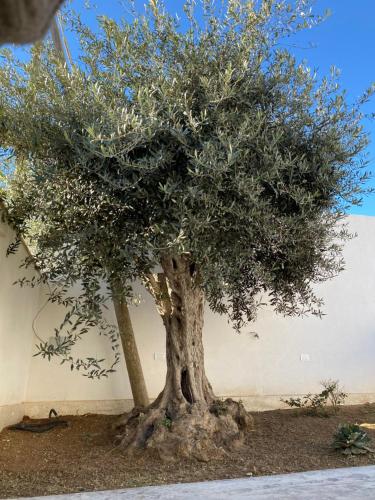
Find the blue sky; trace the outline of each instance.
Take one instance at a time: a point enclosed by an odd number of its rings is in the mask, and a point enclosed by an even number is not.
[[[310,66],[318,69],[320,75],[328,73],[330,66],[334,65],[341,70],[341,84],[347,91],[348,99],[353,100],[360,96],[365,89],[375,82],[375,63],[374,59],[375,45],[375,0],[316,0],[316,10],[320,11],[329,8],[333,14],[323,23],[313,29],[300,34],[296,40],[297,47],[290,48],[298,57],[307,59]],[[375,174],[375,121],[365,119],[364,124],[371,136],[372,143],[368,148],[369,169]],[[375,215],[375,193],[365,198],[362,207],[353,207],[352,213]],[[370,113],[375,111],[375,96],[370,103],[366,106],[365,111]],[[307,46],[309,42],[315,43],[315,47],[311,49],[297,48]],[[370,181],[370,185],[375,188],[375,178]]]
[[[316,0],[314,11],[322,14],[326,9],[330,9],[332,14],[324,23],[310,30],[306,30],[288,41],[289,49],[295,54],[298,59],[305,59],[309,66],[317,69],[320,76],[328,73],[332,64],[341,70],[341,84],[347,91],[348,100],[355,100],[375,79],[375,64],[374,60],[375,44],[375,0]],[[118,19],[126,13],[118,0],[93,0],[96,6],[95,11],[87,11],[84,6],[86,0],[71,0],[71,7],[81,13],[84,20],[93,27],[95,26],[95,16],[102,14]],[[369,184],[375,188],[375,121],[365,120],[364,125],[371,135],[373,143],[368,148],[369,169],[374,172],[374,177]],[[360,214],[375,215],[375,193],[365,198],[362,207],[354,207],[350,212]],[[180,12],[183,4],[183,0],[165,0],[165,4],[171,13]],[[73,57],[77,55],[77,43],[68,32],[67,37],[72,50]],[[375,97],[366,108],[367,112],[375,112]],[[147,0],[136,0],[136,5],[141,8]],[[308,47],[313,43],[313,48]]]

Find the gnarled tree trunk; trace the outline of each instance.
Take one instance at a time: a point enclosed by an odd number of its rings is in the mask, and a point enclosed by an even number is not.
[[[167,369],[166,384],[161,397],[173,417],[174,409],[170,406],[203,403],[209,406],[215,398],[211,387],[206,377],[204,367],[204,354],[202,338],[204,303],[204,295],[198,284],[194,269],[188,265],[187,258],[176,257],[172,258],[164,258],[162,262],[164,272],[158,276],[154,295],[157,300],[160,312],[166,331],[166,351]]]
[[[112,285],[113,301],[117,322],[128,374],[132,392],[135,408],[146,407],[149,403],[149,399],[143,373],[130,316],[126,300],[122,291],[121,285]]]
[[[146,285],[154,298],[166,330],[166,348],[167,370],[165,386],[158,398],[144,411],[140,412],[136,410],[126,415],[118,427],[121,433],[118,438],[129,452],[145,448],[151,451],[156,451],[162,459],[172,458],[177,455],[205,460],[225,454],[227,450],[241,443],[246,433],[252,426],[252,419],[242,405],[231,400],[221,401],[216,398],[205,374],[202,335],[204,307],[204,295],[199,285],[199,274],[187,255],[164,256],[161,263],[164,272],[147,276]]]

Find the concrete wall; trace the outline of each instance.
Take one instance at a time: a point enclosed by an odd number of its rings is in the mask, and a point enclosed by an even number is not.
[[[320,286],[319,291],[324,298],[326,315],[322,320],[312,317],[294,319],[278,317],[268,308],[260,312],[258,321],[240,334],[235,333],[224,318],[206,310],[204,337],[207,373],[217,395],[241,398],[248,407],[255,410],[280,407],[280,397],[320,390],[319,381],[330,378],[339,379],[341,384],[350,395],[350,402],[375,401],[375,260],[372,255],[375,244],[375,217],[353,216],[349,218],[351,229],[358,233],[358,238],[348,242],[345,250],[346,270],[335,279]],[[0,263],[1,275],[0,297],[8,297],[0,301],[0,319],[5,312],[6,321],[0,320],[0,360],[4,359],[6,370],[0,364],[0,406],[24,401],[22,409],[28,415],[45,416],[52,406],[61,413],[118,412],[131,406],[131,392],[124,365],[119,366],[117,372],[109,378],[98,381],[88,379],[55,361],[49,363],[39,357],[32,357],[34,339],[30,324],[33,316],[42,308],[46,296],[31,290],[22,291],[10,285],[18,272],[15,256],[5,260],[1,246]],[[142,304],[131,311],[147,385],[151,397],[155,398],[164,385],[165,369],[164,330],[150,296],[145,291]],[[48,306],[41,311],[35,323],[35,329],[41,337],[48,339],[63,313],[59,308]],[[93,330],[79,349],[79,353],[110,357],[111,352],[105,340]],[[3,268],[9,278],[3,282]],[[2,226],[1,231],[10,231]],[[24,314],[17,315],[21,308]]]

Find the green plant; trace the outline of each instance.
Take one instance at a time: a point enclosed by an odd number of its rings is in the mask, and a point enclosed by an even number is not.
[[[333,380],[329,379],[320,383],[324,388],[321,394],[327,397],[327,401],[329,402],[332,409],[334,413],[338,413],[340,406],[344,404],[345,400],[348,396],[339,385],[339,380]]]
[[[225,415],[227,412],[228,411],[227,406],[224,401],[220,399],[216,399],[211,405],[210,410],[211,413],[218,417],[222,415]]]
[[[370,441],[370,439],[366,432],[357,424],[349,424],[340,425],[337,432],[334,435],[333,448],[340,451],[345,455],[350,455],[365,454],[370,452],[374,453],[375,451],[369,448],[367,445]]]
[[[343,404],[347,396],[339,386],[338,380],[328,380],[320,382],[324,389],[319,393],[313,394],[309,393],[302,397],[292,398],[286,400],[282,399],[280,400],[293,408],[302,408],[311,414],[329,416],[328,407],[336,414],[339,410],[339,406]]]
[[[171,418],[170,418],[166,416],[166,417],[162,419],[161,424],[163,426],[168,429],[170,429],[172,425],[172,421]]]

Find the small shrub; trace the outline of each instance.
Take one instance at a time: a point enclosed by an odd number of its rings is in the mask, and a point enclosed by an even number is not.
[[[322,395],[327,396],[329,403],[335,414],[340,410],[340,406],[344,404],[346,399],[348,395],[342,389],[339,385],[339,380],[328,380],[320,382],[324,389],[321,394]]]
[[[370,439],[366,432],[357,424],[345,424],[340,426],[338,430],[334,435],[333,448],[339,451],[345,455],[350,455],[365,454],[370,452],[374,454],[374,450],[370,449],[367,445],[370,441]]]
[[[304,408],[309,414],[327,416],[329,415],[328,408],[335,414],[339,411],[339,407],[343,404],[347,396],[339,386],[339,382],[336,380],[329,380],[321,382],[323,389],[319,394],[313,394],[309,393],[304,396],[295,398],[290,398],[286,400],[282,399],[280,400],[292,408]]]
[[[221,416],[226,414],[228,410],[226,405],[225,401],[219,399],[217,400],[216,400],[211,404],[210,411],[213,414],[217,417]]]
[[[170,418],[166,416],[167,417],[164,417],[161,421],[161,425],[168,429],[170,429],[172,425],[172,421],[171,418]]]
[[[282,399],[280,400],[292,408],[301,408],[306,409],[307,413],[316,414],[323,409],[326,403],[326,399],[320,394],[314,394],[309,393],[302,397],[292,398],[286,400]]]

